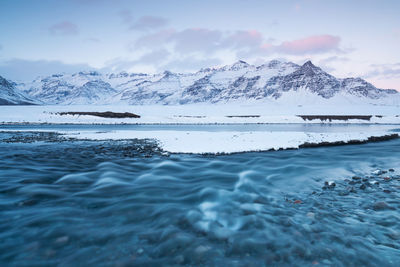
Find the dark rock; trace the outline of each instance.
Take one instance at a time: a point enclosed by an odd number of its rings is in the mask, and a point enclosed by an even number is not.
[[[336,186],[335,182],[331,181],[325,181],[324,185],[326,186],[324,187],[330,188],[334,188]]]
[[[378,201],[380,202],[375,202],[373,205],[373,209],[377,211],[384,210],[394,209],[391,207],[386,203],[382,201]]]
[[[358,184],[362,182],[359,180],[353,181],[355,180],[351,181],[350,180],[349,184],[352,185]]]
[[[353,186],[349,187],[347,187],[347,190],[351,193],[356,193],[357,192]]]
[[[84,115],[95,116],[105,118],[140,118],[140,116],[139,115],[127,112],[122,113],[116,112],[106,111],[108,112],[61,112],[57,114],[62,115]]]
[[[367,186],[364,184],[363,183],[360,187],[360,189],[365,190]]]
[[[394,172],[395,170],[391,168],[392,169],[387,170],[390,172]]]

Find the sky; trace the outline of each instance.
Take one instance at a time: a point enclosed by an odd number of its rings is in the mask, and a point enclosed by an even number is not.
[[[61,72],[70,73],[86,70],[97,70],[105,73],[122,71],[152,73],[168,70],[176,72],[193,72],[205,67],[213,67],[231,64],[238,60],[243,60],[251,64],[259,65],[274,59],[302,64],[309,60],[329,73],[340,78],[349,77],[361,77],[381,88],[392,88],[400,91],[400,0],[282,0],[278,1],[260,0],[141,0],[0,0],[0,75],[14,81],[24,81]]]

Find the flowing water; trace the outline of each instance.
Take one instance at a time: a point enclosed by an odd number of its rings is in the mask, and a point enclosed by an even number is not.
[[[245,153],[219,156],[179,155],[164,156],[159,153],[149,153],[143,144],[136,145],[128,142],[103,142],[81,141],[17,143],[0,142],[0,262],[1,266],[46,266],[50,265],[71,266],[156,266],[160,265],[221,266],[398,266],[400,262],[400,175],[400,139],[377,143],[271,152]],[[384,174],[372,173],[376,169],[387,170],[391,168],[396,171]],[[325,181],[334,181],[336,185],[325,185]]]

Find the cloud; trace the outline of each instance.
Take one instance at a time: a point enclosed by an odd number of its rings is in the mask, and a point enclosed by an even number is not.
[[[140,38],[135,42],[131,48],[133,50],[143,48],[148,48],[165,46],[171,44],[173,45],[175,52],[181,54],[195,52],[211,52],[217,50],[221,44],[222,37],[222,33],[221,31],[205,29],[201,28],[190,28],[180,31],[176,31],[175,29],[171,29],[161,30],[157,32],[145,35]]]
[[[286,41],[277,47],[278,51],[283,53],[296,55],[303,54],[315,54],[338,50],[339,50],[339,44],[341,40],[340,37],[329,35],[316,35],[301,39],[290,41]]]
[[[178,72],[188,72],[197,71],[202,68],[220,65],[222,62],[219,58],[209,57],[206,58],[190,56],[178,57],[170,57],[173,56],[168,50],[161,49],[148,53],[144,54],[136,59],[129,60],[122,58],[116,58],[105,63],[105,67],[99,71],[106,72],[119,72],[123,71],[136,72],[149,72],[147,73],[161,72],[167,70]]]
[[[335,71],[336,71],[336,68],[334,66],[339,66],[338,65],[339,63],[342,67],[343,65],[343,64],[350,61],[350,59],[346,57],[332,56],[325,58],[319,60],[318,65],[320,67],[327,72],[331,73]],[[333,66],[331,65],[335,65]]]
[[[104,67],[100,70],[105,73],[110,72],[116,72],[127,71],[132,68],[132,66],[136,65],[137,64],[137,60],[129,60],[121,58],[115,58],[111,60],[110,60],[105,63],[105,67]]]
[[[226,46],[232,46],[238,48],[245,48],[245,47],[249,48],[260,47],[263,41],[263,35],[259,32],[255,30],[249,30],[245,31],[241,30],[242,31],[237,31],[230,35],[225,38],[224,42]]]
[[[400,63],[395,63],[393,64],[374,64],[370,65],[371,69],[371,70],[364,75],[363,74],[363,78],[370,78],[387,79],[391,79],[400,78]]]
[[[219,65],[222,63],[220,59],[216,58],[209,58],[203,59],[191,57],[185,57],[181,59],[172,60],[165,64],[166,65],[161,66],[161,69],[166,70],[168,70],[178,72],[182,72],[197,71],[201,69],[202,68],[210,67]]]
[[[127,9],[123,10],[122,10],[118,12],[118,14],[122,20],[122,22],[126,24],[130,24],[133,20],[133,18],[132,14],[130,10],[125,10]]]
[[[139,38],[131,45],[130,46],[130,50],[135,51],[133,50],[144,48],[150,48],[154,47],[159,48],[159,47],[164,45],[169,42],[176,32],[174,29],[165,29],[167,30],[162,30],[155,33],[148,34],[143,36]]]
[[[220,51],[235,53],[239,59],[247,59],[256,56],[265,56],[274,54],[279,56],[286,55],[294,55],[301,56],[333,52],[342,54],[346,52],[338,47],[341,41],[340,37],[329,35],[317,35],[290,41],[286,41],[276,44],[276,40],[269,38],[265,38],[261,32],[254,30],[224,31],[201,28],[189,28],[179,31],[172,29],[165,29],[144,35],[135,41],[137,42],[130,45],[130,50],[135,51],[139,49],[149,49],[172,48],[172,53],[186,56],[189,54],[202,54],[206,56],[214,55]]]
[[[156,64],[161,62],[165,60],[171,54],[165,49],[159,49],[161,50],[156,50],[146,54],[142,55],[137,61],[141,63],[154,63]]]
[[[175,50],[180,53],[201,52],[213,52],[219,48],[222,37],[222,32],[220,31],[201,28],[191,28],[175,33],[171,38],[175,43]]]
[[[78,26],[68,21],[64,21],[53,25],[49,27],[49,33],[52,35],[76,35],[79,33],[78,28]]]
[[[162,17],[152,16],[144,16],[140,18],[129,28],[132,30],[147,30],[156,29],[164,27],[168,24],[168,20]]]
[[[71,73],[80,71],[85,70],[90,70],[95,69],[86,64],[70,64],[64,63],[60,61],[36,60],[12,59],[0,63],[0,75],[12,80],[16,80],[29,81],[34,79],[38,76],[46,76],[51,75],[57,73]]]
[[[97,38],[92,37],[90,38],[85,38],[84,41],[91,43],[101,43],[101,40]]]
[[[217,30],[212,30],[204,28],[189,28],[181,31],[177,31],[174,29],[167,29],[145,35],[136,40],[136,42],[131,46],[131,50],[141,49],[142,48],[157,48],[170,45],[174,48],[174,52],[179,54],[198,53],[204,53],[209,54],[224,49],[257,49],[262,47],[263,37],[260,32],[253,30],[245,31],[225,32]]]
[[[346,62],[350,61],[350,59],[345,57],[332,56],[327,58],[326,58],[319,61],[319,64],[324,65],[322,64],[327,64],[335,62]]]
[[[170,54],[166,49],[160,49],[143,54],[139,58],[135,59],[131,59],[117,58],[107,61],[104,68],[101,69],[102,72],[110,72],[133,71],[131,70],[137,71],[137,66],[147,66],[145,69],[151,72],[157,69],[162,72],[161,68],[163,61],[164,63]]]
[[[268,25],[271,27],[276,27],[280,25],[280,22],[279,21],[275,19],[276,20],[270,21],[272,22]]]

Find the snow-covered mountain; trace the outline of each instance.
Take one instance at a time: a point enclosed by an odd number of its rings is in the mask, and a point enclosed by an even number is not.
[[[0,105],[23,105],[32,104],[35,102],[32,100],[23,93],[18,91],[15,87],[15,84],[11,82],[0,76]]]
[[[223,103],[235,101],[253,101],[280,100],[290,95],[295,100],[305,95],[315,96],[320,100],[342,97],[354,99],[361,101],[386,100],[400,99],[400,94],[395,90],[387,90],[379,89],[360,78],[353,78],[339,79],[325,72],[308,61],[301,66],[290,62],[282,62],[275,60],[259,66],[251,65],[243,61],[219,68],[206,68],[194,73],[174,73],[167,71],[157,74],[128,73],[124,72],[116,74],[101,74],[97,72],[81,72],[73,74],[57,74],[47,77],[41,77],[31,82],[19,84],[18,88],[34,99],[46,104],[112,104],[116,103],[135,104],[183,104],[204,102],[213,103]]]

